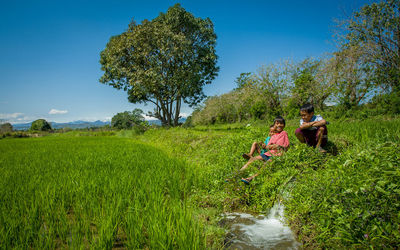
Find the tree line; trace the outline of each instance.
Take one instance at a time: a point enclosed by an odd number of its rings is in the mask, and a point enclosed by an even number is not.
[[[399,114],[400,108],[400,0],[387,0],[382,2],[366,5],[356,12],[348,20],[342,20],[336,34],[338,50],[321,58],[307,58],[297,63],[285,61],[260,67],[255,73],[242,73],[236,80],[237,88],[228,93],[218,96],[208,97],[204,103],[196,108],[192,115],[191,120],[192,124],[205,124],[238,122],[250,119],[264,119],[278,115],[284,115],[290,118],[297,115],[299,107],[305,103],[311,103],[321,111],[328,110],[332,111],[337,115],[351,114],[356,110],[362,109],[372,114]]]

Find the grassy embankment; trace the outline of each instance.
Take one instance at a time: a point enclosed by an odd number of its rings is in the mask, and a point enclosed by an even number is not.
[[[243,173],[236,172],[245,162],[240,155],[249,149],[252,141],[261,140],[265,137],[265,124],[253,124],[248,127],[239,124],[185,129],[181,128],[149,130],[143,135],[133,135],[128,131],[120,131],[116,137],[75,137],[73,132],[59,138],[55,137],[0,140],[1,157],[0,174],[4,177],[0,180],[1,196],[0,238],[2,247],[49,247],[88,246],[109,247],[121,245],[132,248],[199,248],[220,246],[222,233],[216,226],[219,212],[234,210],[246,210],[264,213],[278,199],[282,199],[286,207],[288,221],[306,247],[357,247],[362,248],[372,245],[378,247],[396,247],[400,242],[399,230],[400,192],[399,148],[400,118],[390,120],[372,119],[361,121],[332,122],[329,126],[330,154],[324,155],[296,142],[293,133],[298,121],[289,122],[286,129],[289,133],[292,146],[285,155],[264,166],[260,161]],[[263,172],[248,187],[239,179],[257,171]],[[229,183],[223,182],[227,177],[232,179]]]
[[[264,213],[278,199],[282,199],[286,207],[286,212],[289,223],[305,247],[315,247],[342,248],[351,247],[364,248],[372,246],[386,248],[395,247],[400,244],[400,171],[399,167],[400,149],[400,119],[373,118],[361,121],[352,120],[334,121],[328,126],[330,143],[328,148],[330,153],[326,155],[321,154],[308,147],[299,144],[293,133],[299,121],[290,121],[286,126],[292,145],[287,153],[261,169],[262,174],[247,187],[238,180],[257,171],[264,164],[258,163],[244,173],[236,172],[245,162],[241,157],[241,153],[248,151],[252,141],[262,140],[265,135],[265,124],[254,124],[249,127],[242,125],[224,125],[209,127],[199,127],[187,130],[182,129],[156,130],[146,132],[140,139],[169,152],[171,156],[184,158],[196,171],[199,185],[191,197],[194,203],[206,208],[211,207],[227,210],[247,210]],[[233,180],[228,183],[223,183],[227,177]]]

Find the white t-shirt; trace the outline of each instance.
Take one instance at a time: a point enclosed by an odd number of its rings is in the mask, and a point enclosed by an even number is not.
[[[309,122],[319,121],[323,120],[322,116],[318,115],[314,115],[310,120]],[[311,127],[307,129],[312,130],[317,129],[317,127],[316,127]],[[300,126],[304,123],[303,119],[301,119],[300,122]]]

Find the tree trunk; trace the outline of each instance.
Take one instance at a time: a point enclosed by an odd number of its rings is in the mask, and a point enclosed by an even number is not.
[[[182,97],[178,96],[176,102],[175,116],[174,119],[174,126],[177,126],[178,124],[180,112],[181,102],[181,98]]]

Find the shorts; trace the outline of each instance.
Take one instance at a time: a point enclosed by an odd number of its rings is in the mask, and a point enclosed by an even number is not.
[[[315,147],[318,144],[317,137],[320,130],[320,127],[316,128],[318,129],[305,129],[301,130],[300,128],[297,128],[295,132],[297,134],[302,134],[304,137],[307,144],[307,145]],[[325,126],[320,126],[324,128],[323,136],[321,144],[321,148],[322,147],[326,146],[327,143],[328,133],[326,126],[324,125]]]
[[[260,155],[263,159],[263,160],[267,161],[273,157],[269,156],[268,156],[262,153]]]

